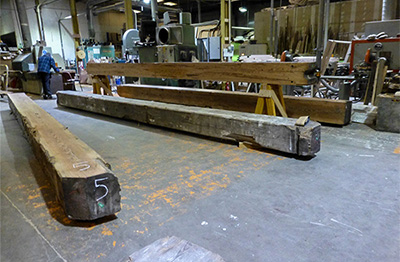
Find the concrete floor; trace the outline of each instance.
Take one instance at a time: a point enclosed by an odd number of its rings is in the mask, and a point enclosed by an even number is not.
[[[10,112],[6,97],[0,100],[1,122],[1,261],[125,261],[130,254],[162,237],[174,235],[192,242],[220,255],[227,261],[400,261],[400,135],[375,131],[363,125],[354,124],[344,127],[322,127],[322,150],[311,160],[301,160],[271,152],[239,148],[232,144],[140,124],[64,108],[58,108],[55,100],[36,100],[36,102],[106,159],[111,164],[121,183],[122,210],[114,217],[94,222],[75,222],[66,218],[45,175],[38,164],[20,128]]]

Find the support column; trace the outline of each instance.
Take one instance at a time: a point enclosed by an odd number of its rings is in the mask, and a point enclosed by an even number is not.
[[[221,10],[220,16],[221,36],[221,61],[223,58],[223,48],[230,44],[231,32],[231,5],[231,1],[229,0],[221,0],[220,6]]]
[[[318,24],[317,41],[316,56],[316,60],[317,68],[320,69],[321,69],[321,60],[323,48],[323,41],[324,33],[323,35],[324,21],[325,1],[326,0],[321,0],[319,3],[319,19]],[[325,72],[321,72],[322,75]]]
[[[70,6],[71,15],[72,19],[73,33],[73,35],[75,47],[76,50],[80,45],[80,35],[78,19],[77,14],[76,5],[76,1],[74,0],[69,0]]]
[[[126,30],[133,29],[134,27],[133,13],[132,8],[132,1],[130,0],[124,0],[125,15],[126,23]]]

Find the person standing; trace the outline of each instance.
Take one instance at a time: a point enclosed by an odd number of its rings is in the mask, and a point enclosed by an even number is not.
[[[56,72],[59,72],[59,69],[55,66],[55,62],[51,55],[44,50],[42,55],[38,60],[38,73],[39,77],[41,80],[43,88],[43,98],[46,99],[51,99],[52,95],[50,89],[50,81],[51,75],[50,71],[52,67]]]

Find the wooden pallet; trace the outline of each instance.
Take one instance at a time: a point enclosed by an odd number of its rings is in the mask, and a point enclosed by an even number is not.
[[[34,154],[43,167],[45,172],[49,177],[54,187],[58,199],[63,206],[67,215],[70,219],[83,220],[91,220],[110,215],[120,211],[120,188],[117,177],[111,172],[109,164],[97,153],[82,141],[74,135],[65,127],[23,93],[8,94],[10,107],[24,131],[32,147]]]

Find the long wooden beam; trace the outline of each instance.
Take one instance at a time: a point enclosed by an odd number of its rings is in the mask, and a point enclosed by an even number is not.
[[[310,121],[306,126],[295,126],[296,119],[222,110],[172,104],[141,100],[90,94],[80,92],[66,91],[58,91],[57,96],[58,105],[79,109],[96,113],[140,122],[216,138],[233,139],[239,141],[248,141],[259,145],[263,147],[302,156],[314,156],[320,149],[320,124],[316,122]]]
[[[16,94],[8,94],[10,107],[24,131],[38,160],[42,165],[46,174],[48,175],[55,189],[58,199],[63,206],[67,215],[70,219],[81,220],[92,220],[113,214],[120,211],[120,188],[117,177],[111,172],[109,164],[97,153],[74,135],[65,127],[61,124],[23,93]]]
[[[118,94],[122,97],[178,104],[236,111],[243,112],[254,113],[257,102],[258,95],[254,93],[235,92],[227,91],[187,88],[164,86],[140,85],[122,85],[117,87]],[[351,114],[351,102],[343,100],[334,100],[315,98],[284,96],[285,105],[288,117],[295,118],[306,115],[310,116],[311,120],[326,123],[340,125],[345,125],[350,122]]]
[[[289,62],[281,63],[235,63],[213,62],[186,63],[181,62],[179,63],[115,63],[111,64],[99,63],[88,63],[87,70],[89,74],[98,75],[111,75],[158,78],[180,79],[199,80],[225,81],[263,83],[283,85],[306,85],[316,82],[314,63],[293,63]]]

